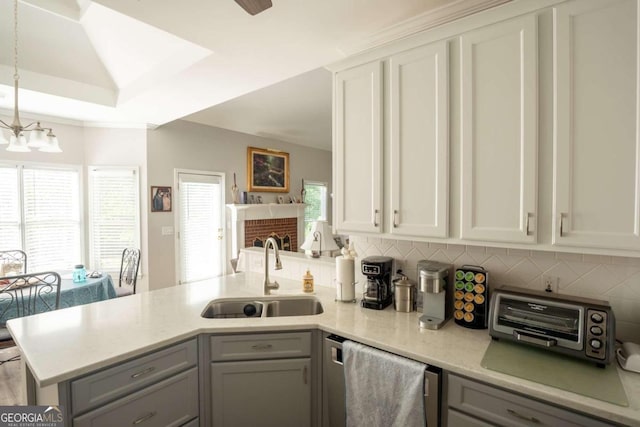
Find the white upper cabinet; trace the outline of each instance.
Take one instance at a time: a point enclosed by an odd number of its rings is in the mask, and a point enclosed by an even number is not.
[[[555,51],[554,96],[554,148],[553,243],[557,245],[640,250],[640,208],[639,81],[638,4],[636,0],[582,0],[560,5],[554,9],[554,47]]]
[[[387,229],[391,234],[428,237],[447,237],[448,233],[449,124],[448,103],[448,59],[446,42],[440,42],[392,56],[389,60],[390,104],[390,190],[389,199],[391,221],[387,222]]]
[[[334,222],[335,228],[341,232],[380,232],[382,228],[382,95],[382,61],[376,61],[335,74],[334,124]]]
[[[464,34],[460,38],[461,84],[461,227],[460,234],[462,239],[520,243],[536,243],[538,114],[537,88],[537,23],[535,14],[492,25]]]

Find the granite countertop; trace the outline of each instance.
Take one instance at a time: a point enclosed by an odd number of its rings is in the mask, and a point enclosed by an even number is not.
[[[450,321],[440,330],[423,330],[418,327],[419,313],[398,313],[391,307],[381,311],[362,308],[359,304],[339,303],[334,301],[335,292],[332,288],[316,286],[315,296],[323,303],[324,313],[313,316],[235,319],[204,319],[199,315],[211,299],[262,295],[262,274],[240,273],[188,285],[184,285],[18,319],[9,320],[8,326],[37,382],[43,387],[73,378],[203,333],[256,332],[319,329],[339,335],[465,376],[619,423],[640,426],[640,375],[618,369],[630,406],[623,407],[482,368],[480,363],[491,340],[486,330],[465,329]],[[281,295],[301,294],[301,282],[278,278],[281,289],[273,294]]]

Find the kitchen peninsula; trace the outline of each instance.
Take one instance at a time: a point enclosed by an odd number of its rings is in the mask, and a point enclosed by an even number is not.
[[[629,407],[622,407],[482,368],[480,363],[490,341],[487,331],[463,329],[450,321],[439,331],[418,329],[418,313],[402,313],[389,309],[380,311],[364,309],[357,304],[335,303],[333,288],[317,286],[315,295],[322,303],[325,312],[319,315],[266,318],[208,319],[200,317],[202,310],[213,298],[256,297],[262,295],[262,274],[241,273],[189,285],[184,285],[78,307],[12,320],[7,324],[37,385],[34,395],[38,404],[65,404],[69,398],[61,393],[66,388],[59,386],[109,367],[124,365],[128,361],[182,342],[195,344],[196,338],[213,334],[248,333],[252,334],[322,330],[438,367],[447,372],[469,378],[594,417],[625,425],[640,425],[640,375],[618,370],[629,401]],[[301,294],[299,282],[281,278],[279,295]]]

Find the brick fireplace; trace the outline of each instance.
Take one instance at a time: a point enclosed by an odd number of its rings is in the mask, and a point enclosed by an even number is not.
[[[244,225],[245,235],[244,247],[264,247],[264,242],[267,238],[272,237],[278,242],[279,249],[283,250],[296,252],[298,247],[297,232],[297,218],[291,218],[266,219],[256,220],[246,220]]]
[[[230,231],[230,237],[228,247],[229,258],[234,258],[238,256],[239,250],[246,247],[263,246],[265,240],[269,237],[275,237],[280,249],[297,252],[300,244],[299,237],[304,235],[304,214],[305,204],[249,204],[245,205],[231,204],[227,206],[227,219]]]

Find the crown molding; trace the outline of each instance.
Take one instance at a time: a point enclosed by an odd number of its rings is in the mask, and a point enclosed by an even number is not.
[[[512,1],[514,0],[458,0],[408,19],[400,23],[387,28],[372,35],[360,43],[347,46],[340,49],[343,54],[348,57],[415,34],[462,18]]]

